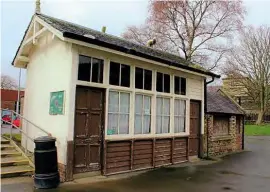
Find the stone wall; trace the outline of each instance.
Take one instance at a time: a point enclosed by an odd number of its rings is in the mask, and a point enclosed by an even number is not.
[[[211,114],[207,114],[206,116],[205,114],[205,128],[209,130],[205,132],[204,145],[204,156],[207,156],[207,143],[208,145],[208,156],[220,156],[225,155],[229,153],[238,151],[242,150],[242,133],[243,129],[242,128],[242,124],[243,118],[238,118],[240,122],[240,132],[237,128],[236,123],[236,116],[232,115],[228,116],[229,118],[229,130],[227,135],[215,135],[214,132],[215,127],[214,126],[214,119],[215,115]],[[207,136],[208,138],[208,144],[207,141]]]

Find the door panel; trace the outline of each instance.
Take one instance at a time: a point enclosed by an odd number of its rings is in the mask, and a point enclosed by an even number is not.
[[[103,129],[104,97],[104,92],[102,89],[98,89],[86,87],[77,87],[76,94],[75,124],[74,139],[75,146],[74,147],[74,173],[79,173],[91,171],[97,171],[101,169],[101,155],[100,155],[103,142],[102,129]]]
[[[200,133],[200,128],[201,122],[200,124],[201,118],[200,113],[201,115],[200,108],[200,102],[196,101],[190,101],[190,128],[189,145],[189,156],[192,156],[199,155],[199,151]]]

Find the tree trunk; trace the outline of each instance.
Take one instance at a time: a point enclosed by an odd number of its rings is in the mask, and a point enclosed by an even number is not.
[[[264,112],[262,111],[261,110],[258,114],[258,119],[257,117],[256,125],[258,125],[262,124],[263,120]]]

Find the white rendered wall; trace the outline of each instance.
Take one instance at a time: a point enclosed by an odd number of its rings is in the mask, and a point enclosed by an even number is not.
[[[58,138],[56,143],[58,150],[58,162],[66,165],[66,153],[68,132],[70,124],[70,118],[73,118],[73,110],[70,109],[70,101],[72,97],[71,89],[72,71],[72,57],[71,44],[66,43],[52,36],[50,32],[45,36],[38,40],[38,43],[35,47],[30,56],[30,61],[27,67],[27,76],[25,93],[24,116],[25,118],[52,134],[52,136]],[[64,115],[49,115],[50,97],[50,92],[63,91],[65,92],[64,105]],[[23,130],[28,132],[28,133],[31,138],[36,138],[45,134],[25,121],[23,123]],[[27,141],[28,149],[33,150],[33,142]],[[24,146],[26,142],[24,137],[22,143]]]

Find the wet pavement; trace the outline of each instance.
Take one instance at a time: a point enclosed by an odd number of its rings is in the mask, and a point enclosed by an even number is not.
[[[191,165],[184,167],[172,168],[162,168],[146,172],[139,175],[124,179],[87,184],[78,184],[62,185],[60,188],[52,190],[36,190],[36,191],[59,192],[57,191],[68,192],[74,191],[79,192],[143,192],[151,191],[160,192],[166,191],[189,192],[213,192],[226,191],[249,192],[270,192],[270,137],[264,137],[257,136],[255,137],[247,137],[245,146],[247,151],[225,157],[224,160],[213,164],[195,166]],[[15,185],[2,185],[2,191],[33,191],[31,185],[23,184],[17,186]]]

